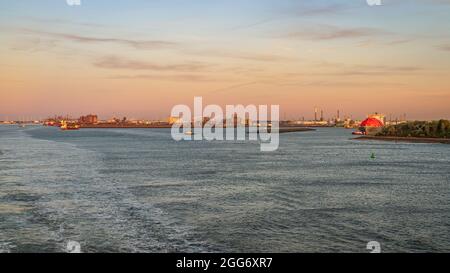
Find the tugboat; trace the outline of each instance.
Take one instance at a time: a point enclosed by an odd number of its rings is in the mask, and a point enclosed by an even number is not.
[[[80,125],[79,125],[75,123],[68,123],[65,121],[61,121],[61,124],[60,129],[64,131],[69,130],[78,130],[80,129]]]

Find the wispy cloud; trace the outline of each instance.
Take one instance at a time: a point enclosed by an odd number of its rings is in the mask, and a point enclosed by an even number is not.
[[[230,29],[233,30],[238,30],[251,28],[270,23],[274,21],[281,20],[288,18],[297,17],[311,17],[315,16],[335,14],[345,10],[347,6],[340,4],[321,5],[317,5],[317,3],[313,3],[312,5],[307,2],[303,2],[298,5],[293,7],[288,10],[277,11],[277,14],[270,17],[246,24],[239,25]]]
[[[107,25],[99,24],[100,23],[86,22],[72,21],[67,19],[53,18],[48,18],[30,17],[26,17],[23,19],[29,20],[32,22],[36,23],[51,24],[55,24],[74,25],[86,27],[94,27],[98,28],[103,27],[108,27]]]
[[[358,65],[353,68],[360,70],[380,71],[387,72],[414,72],[418,71],[423,70],[423,68],[418,66],[399,66],[379,65]]]
[[[273,54],[259,54],[239,53],[228,53],[220,52],[222,53],[217,53],[217,56],[221,56],[226,57],[240,59],[254,61],[272,62],[285,61],[293,60],[293,58],[288,58],[286,57]]]
[[[409,43],[413,41],[413,39],[397,39],[399,40],[394,40],[386,43],[386,45],[397,45],[402,44]]]
[[[22,39],[15,41],[11,47],[11,50],[20,51],[36,52],[41,51],[47,51],[47,50],[55,48],[58,42],[52,39],[43,39],[36,37],[30,37],[32,38]]]
[[[175,74],[171,75],[151,74],[140,74],[136,75],[115,75],[107,77],[108,79],[123,80],[134,80],[132,79],[141,80],[149,80],[170,81],[175,81],[198,82],[212,82],[217,80],[215,79],[204,75],[188,74]]]
[[[346,9],[346,6],[342,4],[337,4],[335,3],[333,4],[321,6],[307,6],[303,5],[293,9],[291,9],[291,13],[296,15],[299,16],[310,16],[325,15],[334,14],[342,11]]]
[[[359,82],[347,81],[337,81],[324,80],[320,81],[311,81],[289,82],[285,82],[278,84],[281,86],[298,86],[321,87],[354,87],[361,88],[359,87],[370,88],[378,88],[381,86],[401,86],[405,85],[404,83],[394,82],[381,82],[377,81],[360,83]]]
[[[340,27],[328,25],[316,25],[318,26],[313,26],[289,33],[287,37],[291,38],[313,40],[326,40],[347,39],[360,38],[364,37],[377,36],[389,33],[379,29],[365,27],[349,28]]]
[[[446,45],[441,45],[437,47],[439,49],[443,51],[447,51],[450,52],[450,44],[444,44]]]
[[[255,85],[262,83],[259,81],[252,81],[250,82],[241,83],[237,84],[229,85],[225,87],[211,91],[211,93],[221,93],[232,90],[237,89],[243,87]]]
[[[30,29],[21,29],[22,32],[30,34],[34,34],[42,36],[50,37],[54,39],[66,40],[74,42],[85,43],[91,43],[89,44],[98,43],[113,43],[121,45],[128,46],[132,47],[136,49],[158,49],[170,47],[177,45],[177,43],[169,41],[155,40],[136,40],[120,38],[106,37],[100,37],[86,36],[75,34],[66,33],[52,32]]]
[[[209,65],[197,62],[186,63],[180,64],[167,64],[163,65],[145,61],[141,61],[125,59],[117,56],[106,56],[94,62],[94,65],[101,68],[112,69],[142,70],[161,71],[198,71],[202,70]]]
[[[348,65],[342,64],[336,63],[338,64],[327,64],[323,65],[323,68],[329,70],[324,72],[302,73],[285,73],[282,77],[289,79],[302,77],[309,76],[316,76],[320,77],[325,76],[348,77],[355,76],[378,76],[401,75],[409,75],[421,72],[422,74],[425,69],[419,66],[407,66],[385,65]]]
[[[264,19],[257,21],[246,24],[242,24],[237,26],[232,27],[230,30],[238,30],[252,28],[261,25],[265,25],[263,24],[269,23],[276,20],[281,19],[279,18],[267,18],[265,19]]]
[[[200,56],[206,56],[216,58],[225,58],[245,60],[249,61],[266,62],[280,62],[291,61],[296,58],[283,56],[275,54],[255,53],[241,52],[237,51],[231,52],[227,51],[223,51],[219,49],[216,50],[212,49],[205,49],[203,50],[185,50],[184,52],[191,55]]]

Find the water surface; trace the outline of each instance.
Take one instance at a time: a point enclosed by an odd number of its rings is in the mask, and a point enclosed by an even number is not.
[[[80,242],[83,252],[364,252],[368,241],[380,241],[385,252],[435,252],[450,251],[450,146],[441,144],[423,144],[384,142],[362,142],[351,140],[350,131],[342,129],[320,129],[315,132],[300,132],[281,135],[279,151],[263,154],[258,143],[234,142],[173,142],[168,129],[97,129],[63,132],[55,128],[0,126],[0,252],[65,252],[67,241],[72,240]],[[373,152],[377,159],[370,159]]]

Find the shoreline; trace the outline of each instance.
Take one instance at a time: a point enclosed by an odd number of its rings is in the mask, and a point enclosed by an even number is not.
[[[418,143],[433,143],[450,144],[450,139],[444,138],[431,138],[411,137],[399,137],[379,136],[360,136],[362,137],[353,138],[353,140],[357,140],[364,141],[370,140],[389,141],[399,142]]]
[[[120,125],[122,124],[97,124],[91,125],[85,124],[81,124],[79,129],[169,129],[173,126],[167,125],[148,125],[142,124],[144,125],[130,124],[131,125],[126,124]]]
[[[170,125],[115,125],[105,124],[103,125],[81,125],[80,129],[170,129],[173,127]],[[280,135],[284,133],[303,132],[315,131],[317,130],[313,128],[303,127],[280,127],[279,130]]]
[[[316,129],[303,127],[289,128],[281,127],[283,128],[279,128],[279,133],[281,134],[285,133],[302,132],[306,132],[317,131]]]

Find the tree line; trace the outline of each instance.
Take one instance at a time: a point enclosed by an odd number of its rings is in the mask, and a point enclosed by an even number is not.
[[[450,120],[440,120],[438,121],[413,121],[384,127],[382,131],[377,135],[382,136],[408,137],[418,137],[441,138],[450,138]]]

